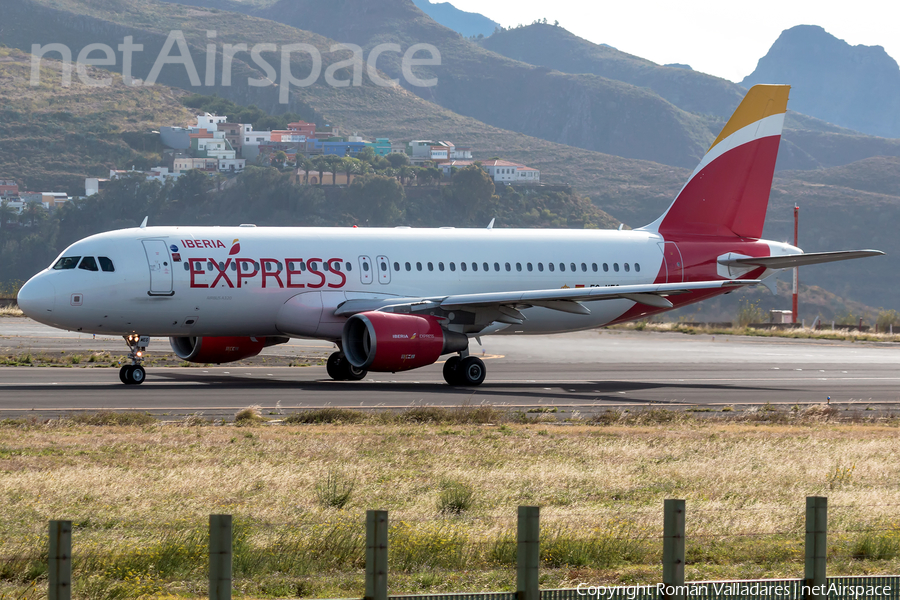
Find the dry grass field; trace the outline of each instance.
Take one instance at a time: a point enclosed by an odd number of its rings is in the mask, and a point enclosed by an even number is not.
[[[540,414],[509,414],[482,407],[456,410],[414,409],[398,415],[370,415],[335,409],[280,417],[276,424],[248,409],[234,424],[210,423],[198,415],[176,423],[159,423],[145,415],[91,415],[53,422],[5,422],[0,429],[0,598],[41,597],[46,585],[46,529],[49,518],[73,520],[75,598],[199,597],[206,590],[206,526],[209,513],[228,513],[235,517],[234,567],[237,598],[363,596],[364,511],[373,507],[390,511],[390,589],[392,593],[515,589],[515,506],[541,505],[543,587],[573,586],[580,582],[648,583],[660,580],[663,499],[686,499],[688,580],[802,576],[805,495],[829,497],[830,574],[899,573],[900,562],[900,468],[897,419],[838,421],[826,409],[706,419],[675,412],[610,413],[588,422],[546,423]]]

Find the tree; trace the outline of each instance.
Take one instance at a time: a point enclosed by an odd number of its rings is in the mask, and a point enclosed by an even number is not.
[[[453,192],[451,198],[456,209],[463,214],[468,222],[474,222],[478,208],[489,209],[500,198],[495,195],[494,183],[486,172],[478,166],[471,165],[457,171],[453,178],[452,188]]]
[[[409,165],[409,159],[406,154],[396,153],[390,153],[384,158],[390,163],[392,168],[398,168]]]
[[[371,166],[367,163],[362,161],[356,160],[352,166],[351,173],[355,176],[363,176],[371,172]],[[349,173],[348,175],[348,183],[349,181]]]
[[[397,180],[393,178],[376,174],[355,179],[349,188],[348,195],[351,202],[351,212],[361,220],[368,221],[370,225],[382,226],[397,225],[403,217],[405,206],[405,194],[403,188]]]
[[[372,164],[376,157],[377,156],[373,148],[367,146],[363,148],[357,153],[356,158],[362,161]]]
[[[16,218],[16,211],[5,201],[0,204],[0,229],[4,228],[6,225]]]
[[[351,175],[361,162],[357,159],[352,157],[346,157],[342,159],[340,166],[342,170],[345,174],[348,185],[351,181]]]
[[[323,185],[323,174],[328,168],[329,163],[325,156],[320,155],[315,157],[312,161],[313,169],[317,171],[319,175],[318,181],[318,185]]]
[[[28,221],[29,227],[34,227],[36,221],[39,222],[47,219],[48,215],[47,211],[41,202],[34,201],[32,202],[26,202],[23,210],[20,216],[20,220]]]
[[[329,155],[324,158],[326,158],[326,162],[332,174],[332,185],[336,185],[336,173],[340,171],[342,167],[342,164],[345,159],[342,157],[335,155]]]
[[[273,154],[271,160],[271,164],[279,168],[283,168],[287,160],[287,155],[284,151],[280,150]]]
[[[304,172],[304,184],[308,184],[309,176],[309,171],[314,168],[312,161],[307,157],[298,152],[296,156],[295,163],[297,170]]]

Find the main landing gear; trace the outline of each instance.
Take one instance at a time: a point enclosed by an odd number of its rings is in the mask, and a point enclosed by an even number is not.
[[[143,337],[136,334],[129,334],[131,335],[123,336],[129,348],[128,358],[132,361],[132,364],[123,366],[120,370],[119,377],[122,382],[127,385],[138,385],[144,382],[146,375],[144,367],[140,364],[143,360],[143,355],[149,342],[149,337]]]
[[[333,380],[342,381],[348,380],[353,381],[362,380],[367,374],[367,370],[354,367],[346,358],[342,352],[338,351],[331,354],[328,359],[326,365],[326,369],[328,374]]]
[[[478,386],[484,381],[486,374],[486,370],[484,362],[478,357],[466,355],[468,356],[452,356],[445,361],[443,369],[443,375],[446,382],[452,386],[468,387],[469,386]]]

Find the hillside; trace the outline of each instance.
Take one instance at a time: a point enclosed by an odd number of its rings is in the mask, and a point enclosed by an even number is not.
[[[159,136],[149,133],[163,123],[187,124],[192,117],[178,99],[180,92],[165,87],[145,88],[124,86],[120,80],[110,87],[89,87],[74,76],[70,87],[54,85],[29,86],[31,55],[12,48],[0,48],[0,178],[15,178],[23,190],[46,191],[64,191],[75,194],[84,194],[84,177],[107,177],[110,168],[148,167],[157,160],[160,152]],[[60,61],[45,60],[41,74],[45,81],[59,80],[61,69]],[[108,72],[92,68],[87,71],[93,79],[108,76]]]
[[[418,43],[432,44],[441,52],[441,66],[416,68],[420,78],[437,77],[439,83],[433,87],[419,87],[406,84],[402,74],[400,54],[385,52],[377,65],[391,77],[400,78],[408,91],[461,115],[465,115],[499,128],[515,131],[550,141],[629,158],[638,158],[686,168],[693,167],[714,138],[707,119],[681,110],[649,90],[592,75],[561,73],[512,60],[484,49],[431,19],[409,0],[382,0],[378,2],[361,2],[357,0],[284,0],[262,9],[229,0],[187,0],[192,6],[236,10],[314,32],[335,40],[359,45],[367,51],[381,43],[398,43],[404,49]]]
[[[792,86],[791,100],[793,109],[845,127],[873,135],[896,138],[900,136],[900,70],[896,61],[887,54],[881,46],[853,46],[833,36],[819,26],[802,25],[783,31],[765,56],[760,59],[756,69],[742,81],[746,87],[759,82],[790,82]]]
[[[718,132],[744,96],[745,88],[726,80],[698,72],[669,66],[661,66],[647,60],[580,38],[561,27],[537,23],[528,26],[502,30],[479,42],[483,47],[510,58],[568,73],[589,73],[647,88],[682,110],[708,116],[711,130]],[[898,141],[863,134],[802,113],[817,114],[804,109],[804,104],[796,100],[804,81],[785,74],[744,82],[747,88],[754,83],[782,82],[792,84],[791,100],[777,166],[778,170],[817,169],[846,164],[873,156],[900,156],[900,145]]]
[[[442,25],[459,33],[465,37],[490,36],[499,24],[481,14],[468,12],[458,9],[449,2],[431,2],[427,0],[413,0],[414,4],[434,20]]]

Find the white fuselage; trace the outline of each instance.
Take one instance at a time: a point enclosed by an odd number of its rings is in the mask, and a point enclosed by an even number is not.
[[[65,250],[61,257],[106,257],[112,261],[115,271],[48,268],[29,281],[27,299],[42,310],[26,310],[33,318],[57,327],[84,332],[162,336],[291,336],[336,339],[340,321],[329,314],[344,300],[387,296],[429,298],[453,294],[619,285],[667,282],[661,235],[649,231],[487,229],[179,227],[155,227],[102,233],[79,241]],[[617,319],[635,304],[629,300],[619,299],[588,303],[591,315],[577,315],[537,307],[526,309],[527,320],[521,325],[486,330],[482,333],[549,333],[596,327]],[[286,302],[300,294],[309,311],[278,316]],[[315,319],[334,324],[330,327],[319,326]]]

